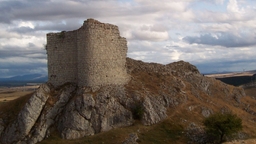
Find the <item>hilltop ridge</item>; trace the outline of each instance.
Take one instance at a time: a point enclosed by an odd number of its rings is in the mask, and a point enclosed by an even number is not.
[[[65,84],[55,89],[50,83],[43,84],[29,100],[15,120],[6,125],[2,124],[4,128],[1,135],[1,143],[15,143],[19,142],[32,143],[37,143],[50,135],[52,129],[56,129],[64,139],[75,139],[95,134],[115,128],[127,126],[131,126],[138,117],[143,125],[152,125],[160,122],[170,117],[174,117],[186,118],[186,125],[193,123],[200,125],[199,121],[213,113],[219,111],[232,111],[239,108],[239,113],[249,115],[254,118],[255,106],[248,107],[248,102],[244,102],[244,98],[248,99],[243,89],[231,86],[223,83],[212,78],[205,77],[199,73],[196,67],[186,62],[181,61],[165,65],[153,63],[146,63],[127,58],[127,73],[132,77],[127,85],[111,85],[94,88],[86,87],[81,88],[74,84],[70,83]],[[142,107],[143,111],[141,115],[136,115],[137,109]],[[195,118],[185,117],[192,114],[196,116]],[[255,122],[247,121],[247,125]],[[3,121],[9,121],[2,117]]]

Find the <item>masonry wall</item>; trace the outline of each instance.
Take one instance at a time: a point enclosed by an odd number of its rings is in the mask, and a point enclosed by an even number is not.
[[[126,71],[125,64],[127,49],[127,44],[125,38],[120,37],[119,31],[117,26],[109,24],[104,24],[99,22],[92,19],[88,19],[90,20],[85,21],[84,25],[78,30],[78,52],[79,50],[78,57],[78,85],[94,86],[96,85],[119,84],[124,84],[127,80],[127,75]]]
[[[47,46],[48,66],[48,81],[54,85],[54,86],[58,86],[63,84],[67,82],[70,82],[77,83],[77,32],[75,31],[71,31],[69,32],[51,33],[47,34]]]
[[[69,32],[55,33],[56,34],[51,33],[47,35],[48,68],[48,72],[49,82],[56,86],[63,84],[67,82],[74,82],[81,86],[99,86],[111,84],[124,84],[128,81],[128,77],[125,66],[127,50],[127,43],[125,38],[121,37],[117,26],[109,24],[100,23],[100,22],[92,19],[88,19],[88,20],[84,22],[83,26],[77,30]]]

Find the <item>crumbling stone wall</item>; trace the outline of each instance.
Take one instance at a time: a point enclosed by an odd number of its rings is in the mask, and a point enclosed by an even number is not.
[[[117,26],[110,24],[105,24],[98,21],[92,19],[88,19],[88,20],[84,22],[83,26],[77,30],[73,31],[47,34],[47,42],[48,64],[48,72],[49,82],[53,84],[54,86],[58,86],[67,82],[72,82],[76,83],[80,86],[99,86],[111,84],[124,84],[128,82],[128,77],[125,66],[127,50],[127,43],[125,38],[121,37]]]
[[[77,81],[77,52],[78,54],[77,47],[77,33],[76,31],[64,32],[65,31],[58,33],[51,33],[47,34],[47,45],[48,65],[48,81],[54,85],[55,86],[57,86],[63,84],[67,82],[71,82],[76,83]]]

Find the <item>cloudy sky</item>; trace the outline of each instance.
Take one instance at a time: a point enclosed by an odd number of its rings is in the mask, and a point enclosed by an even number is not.
[[[105,23],[110,23],[118,25],[122,36],[127,38],[128,42],[128,57],[148,62],[156,62],[165,64],[181,60],[187,61],[197,66],[202,73],[229,71],[256,70],[256,1],[254,0],[149,0],[46,0],[0,0],[0,77],[9,77],[15,75],[19,75],[35,73],[47,74],[47,63],[46,52],[43,47],[46,43],[46,33],[73,30],[78,29],[87,18],[93,18]]]

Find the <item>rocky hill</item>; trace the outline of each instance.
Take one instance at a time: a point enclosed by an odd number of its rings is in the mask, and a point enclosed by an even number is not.
[[[205,77],[199,73],[196,67],[186,62],[182,61],[164,65],[153,63],[146,63],[128,58],[126,60],[127,73],[131,76],[128,84],[124,85],[110,85],[99,87],[80,87],[71,83],[67,83],[59,87],[55,88],[49,83],[42,84],[38,90],[29,98],[24,106],[17,115],[10,119],[9,113],[2,111],[0,115],[0,125],[1,143],[5,144],[18,143],[36,143],[46,139],[55,131],[64,139],[75,139],[96,134],[120,127],[130,126],[134,124],[135,120],[139,120],[144,125],[153,125],[167,119],[173,119],[178,124],[182,124],[184,128],[194,130],[200,133],[201,121],[213,113],[219,111],[224,112],[231,111],[243,119],[244,130],[240,133],[239,138],[254,136],[256,116],[255,100],[245,94],[243,89],[225,84],[213,78]],[[203,138],[194,138],[196,133],[188,133],[185,134],[197,143]]]

